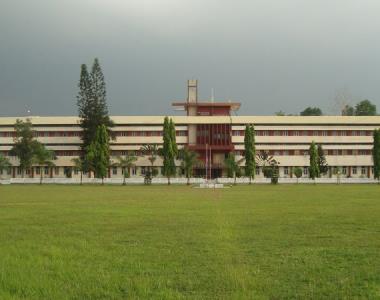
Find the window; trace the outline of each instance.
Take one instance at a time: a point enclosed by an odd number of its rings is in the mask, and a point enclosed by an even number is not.
[[[343,167],[342,170],[342,174],[346,175],[347,173],[347,167]]]
[[[21,175],[21,168],[19,167],[17,167],[17,175]]]
[[[178,136],[187,136],[187,131],[182,131],[184,130],[180,131],[177,131],[176,134]]]
[[[322,136],[327,136],[328,134],[328,132],[326,131],[322,131]]]
[[[112,172],[113,175],[117,175],[118,171],[117,173],[117,167],[113,167]]]
[[[361,169],[361,175],[365,175],[366,173],[366,167],[363,166]]]
[[[283,131],[282,134],[283,132],[283,136],[288,136],[288,131]]]
[[[356,175],[357,173],[357,167],[355,166],[353,167],[352,168],[352,173]]]
[[[45,167],[44,169],[44,173],[45,175],[49,175],[49,167]]]
[[[78,169],[76,168],[74,168],[74,174],[77,175],[78,175]]]
[[[313,134],[313,136],[318,136],[318,131],[314,131]]]
[[[260,175],[260,169],[258,166],[255,171],[256,176],[257,175]]]
[[[145,175],[146,173],[146,168],[145,167],[141,167],[141,175]]]
[[[300,135],[299,131],[295,131],[293,132],[294,136],[299,136]]]
[[[59,175],[59,167],[55,167],[54,170],[55,175]]]
[[[10,167],[8,168],[7,169],[7,175],[11,175],[11,167]]]
[[[39,175],[41,171],[40,168],[41,167],[36,167],[36,174]],[[27,171],[27,173],[28,173],[28,172]]]
[[[137,169],[138,168],[134,167],[132,169],[132,175],[136,175],[137,173]]]
[[[345,131],[341,131],[341,136],[346,136],[347,134],[347,132]]]
[[[288,167],[284,167],[284,175],[289,175],[289,168]]]
[[[277,131],[277,129],[274,133],[275,136],[280,136],[280,131]]]
[[[303,173],[304,175],[308,175],[308,167],[304,167],[303,169]]]

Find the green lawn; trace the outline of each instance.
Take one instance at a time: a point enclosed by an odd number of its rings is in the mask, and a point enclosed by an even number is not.
[[[322,299],[380,299],[380,185],[317,185],[241,186],[220,190],[204,190],[181,186],[129,186],[47,186],[0,186],[0,299],[183,299]]]

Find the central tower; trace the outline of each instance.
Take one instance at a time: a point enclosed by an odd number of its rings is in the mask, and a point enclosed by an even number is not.
[[[240,103],[232,102],[198,101],[198,91],[197,80],[188,80],[188,93],[186,102],[174,102],[172,106],[183,107],[189,117],[199,118],[199,122],[189,122],[188,127],[188,143],[187,147],[199,154],[199,158],[203,162],[205,166],[195,170],[197,175],[204,175],[208,178],[221,177],[225,159],[229,152],[233,151],[232,136],[231,117],[228,122],[220,123],[215,123],[212,117],[231,116],[231,111],[237,111],[240,107]]]

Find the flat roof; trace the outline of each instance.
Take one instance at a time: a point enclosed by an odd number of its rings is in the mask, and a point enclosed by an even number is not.
[[[174,102],[173,101],[172,106],[181,106],[186,108],[187,107],[195,107],[199,106],[204,107],[230,107],[231,110],[235,110],[234,111],[239,109],[241,105],[241,103],[237,102]]]
[[[295,125],[368,125],[378,125],[380,128],[380,116],[168,116],[177,124],[218,124],[220,123],[270,125],[274,124]],[[25,120],[29,118],[34,125],[48,125],[71,126],[79,124],[79,118],[74,116],[31,116],[29,117],[0,117],[0,126],[13,126],[17,119]],[[110,118],[118,125],[128,124],[145,125],[155,125],[162,124],[165,116],[111,116]]]

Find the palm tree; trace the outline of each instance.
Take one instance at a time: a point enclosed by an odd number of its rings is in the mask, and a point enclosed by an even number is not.
[[[37,165],[41,167],[44,166],[51,167],[55,165],[55,164],[51,161],[55,159],[55,157],[54,152],[47,149],[46,149],[44,145],[40,144],[36,147],[33,159],[33,162]],[[42,184],[43,177],[43,173],[44,173],[41,169],[40,172],[40,184]]]
[[[74,158],[71,160],[74,164],[74,170],[79,171],[80,173],[80,185],[82,185],[83,175],[83,173],[85,169],[85,162],[80,158]]]
[[[159,149],[157,145],[158,144],[145,144],[139,149],[142,151],[143,155],[145,155],[149,156],[148,158],[151,164],[150,171],[150,173],[153,177],[155,175],[155,171],[154,164],[159,154]]]
[[[260,151],[256,156],[256,163],[257,165],[262,167],[263,173],[266,178],[271,178],[271,182],[273,183],[277,183],[278,179],[278,171],[279,165],[280,163],[271,155],[268,152],[264,151]]]
[[[184,148],[181,152],[182,159],[182,163],[181,165],[185,172],[185,175],[187,179],[187,185],[190,185],[190,177],[192,176],[193,172],[193,168],[196,163],[197,163],[198,159],[198,153],[195,152],[188,149],[189,148]]]
[[[113,165],[121,167],[123,171],[123,185],[126,185],[126,179],[127,175],[129,178],[130,174],[130,168],[134,166],[136,161],[137,161],[137,156],[127,155],[125,157],[119,156],[117,158],[118,162],[114,163]]]
[[[239,165],[242,160],[244,160],[244,158],[238,161],[236,161],[235,154],[232,152],[230,152],[225,160],[225,165],[227,169],[227,171],[228,177],[232,178],[233,176],[234,180],[234,185],[236,185],[236,179],[237,175],[240,171],[240,169]]]
[[[0,154],[0,171],[1,171],[10,167],[11,165],[11,164],[8,158],[5,157]]]

